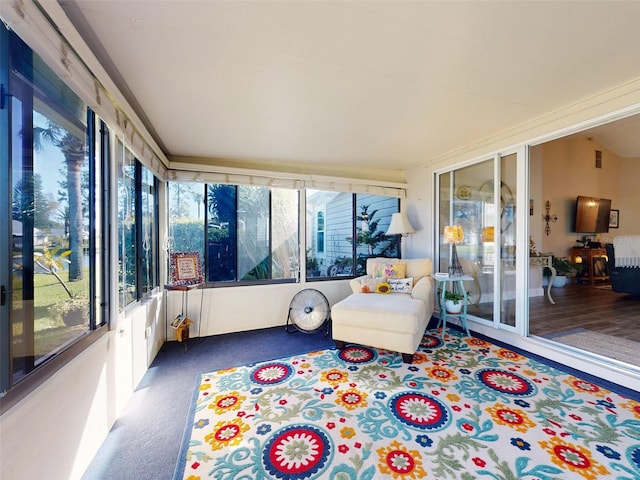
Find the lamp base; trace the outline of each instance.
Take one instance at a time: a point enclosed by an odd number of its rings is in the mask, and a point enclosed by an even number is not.
[[[456,275],[462,275],[463,273],[462,267],[459,261],[456,248],[455,242],[452,246],[452,251],[451,260],[448,269],[448,273],[453,276]]]

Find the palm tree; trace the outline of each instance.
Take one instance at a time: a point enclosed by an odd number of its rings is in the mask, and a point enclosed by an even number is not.
[[[46,128],[40,127],[34,127],[34,150],[42,150],[42,141],[48,141],[63,153],[67,169],[68,206],[69,212],[69,248],[72,252],[69,256],[69,282],[81,281],[83,277],[83,229],[81,175],[81,169],[84,162],[86,149],[84,140],[75,136],[55,123],[48,121]]]
[[[60,252],[60,247],[57,247],[51,250],[44,246],[43,245],[42,252],[34,252],[34,262],[47,273],[52,274],[64,288],[70,298],[75,297],[63,280],[58,274],[57,271],[65,268],[63,262],[68,263],[70,262],[67,258],[71,253],[70,249]]]
[[[375,254],[386,254],[388,250],[391,251],[394,245],[394,241],[386,236],[385,232],[377,229],[379,220],[374,218],[378,211],[377,209],[370,212],[368,211],[369,205],[361,205],[361,214],[355,216],[358,222],[357,235],[356,234],[357,245],[366,245],[369,257]],[[382,242],[387,242],[387,245],[380,251],[376,251],[376,247]]]
[[[12,218],[16,220],[21,220],[25,218],[32,220],[34,228],[44,229],[51,228],[56,225],[50,219],[50,215],[53,208],[53,204],[43,191],[42,178],[41,174],[33,173],[30,182],[23,178],[18,180],[13,189],[12,200]]]
[[[193,193],[193,198],[197,205],[198,215],[197,219],[200,219],[201,213],[201,208],[203,204],[204,198],[204,194],[201,192],[196,192],[198,193]]]

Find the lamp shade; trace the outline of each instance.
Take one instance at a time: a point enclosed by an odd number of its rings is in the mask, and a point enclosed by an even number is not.
[[[415,229],[411,225],[405,213],[393,213],[389,227],[386,233],[387,236],[394,235],[406,235],[410,234],[415,233]]]
[[[463,242],[464,238],[464,235],[462,227],[458,225],[453,225],[444,227],[444,243],[455,244]]]
[[[482,241],[485,242],[493,242],[494,240],[495,228],[492,226],[487,226],[489,227],[484,227],[482,230]]]

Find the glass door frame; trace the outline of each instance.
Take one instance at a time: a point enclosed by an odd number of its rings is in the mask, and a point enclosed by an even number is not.
[[[501,322],[500,309],[500,299],[494,303],[494,327],[512,332],[525,337],[528,333],[529,265],[529,217],[528,213],[529,197],[529,148],[525,144],[515,148],[502,151],[495,155],[494,170],[495,185],[500,185],[502,181],[500,162],[501,158],[516,154],[516,205],[515,218],[517,218],[515,236],[516,240],[515,249],[515,325],[511,326]],[[496,205],[501,204],[500,189],[496,187],[494,191]],[[500,212],[496,209],[496,224],[500,225]],[[494,292],[501,292],[501,285],[499,283],[494,286]],[[501,275],[495,275],[494,282],[500,281]]]
[[[2,299],[0,303],[0,396],[7,391],[10,385],[10,378],[11,372],[10,363],[1,360],[10,357],[10,322],[11,270],[10,266],[12,261],[10,235],[0,235],[0,254],[2,258],[0,262],[0,284]],[[0,142],[0,176],[8,181],[0,181],[0,206],[10,211],[10,187],[11,183],[10,156],[10,140]],[[9,132],[11,114],[10,99],[7,93],[9,81],[9,71],[4,62],[0,62],[0,137],[5,132]],[[0,59],[8,58],[9,50],[8,32],[3,26],[0,30]],[[0,232],[11,232],[12,215],[1,215],[0,220]]]
[[[440,212],[441,195],[440,188],[441,176],[449,173],[449,200],[452,204],[454,197],[454,175],[456,170],[486,161],[493,161],[493,205],[501,205],[501,184],[502,180],[500,159],[510,155],[516,155],[516,207],[515,211],[516,219],[522,219],[516,223],[515,238],[516,243],[515,280],[515,326],[508,325],[501,322],[502,295],[502,262],[498,261],[500,256],[499,243],[495,251],[496,258],[493,279],[493,319],[487,319],[469,315],[470,319],[480,324],[526,336],[528,332],[529,247],[528,249],[529,228],[528,214],[529,196],[528,173],[529,167],[529,150],[527,145],[522,145],[481,157],[450,167],[438,170],[434,174],[433,180],[434,190],[434,214],[435,224],[434,247],[434,258],[438,262],[441,257],[440,232],[442,228]],[[492,224],[501,225],[501,209],[496,207]],[[500,229],[496,228],[497,241],[500,241]],[[449,212],[449,221],[451,221],[451,212]]]

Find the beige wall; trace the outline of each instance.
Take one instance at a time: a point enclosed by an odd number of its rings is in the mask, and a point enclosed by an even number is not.
[[[573,136],[568,138],[548,142],[532,148],[532,168],[540,168],[540,187],[534,186],[541,195],[540,201],[536,203],[537,214],[530,218],[532,229],[540,228],[541,236],[538,251],[551,252],[558,256],[569,256],[569,250],[583,234],[574,233],[575,204],[577,196],[581,195],[611,199],[613,208],[622,210],[622,179],[630,174],[623,166],[627,161],[622,160],[598,144],[583,137]],[[545,214],[544,203],[548,200],[551,204],[550,214],[558,216],[557,222],[550,222],[551,233],[547,236],[544,232],[545,223],[541,216]],[[609,233],[599,234],[601,242],[611,241],[614,236],[623,232],[612,228]],[[602,168],[595,168],[595,150],[602,151]]]
[[[280,326],[285,325],[291,300],[296,293],[306,288],[312,288],[321,291],[332,305],[345,298],[352,292],[347,280],[339,280],[308,282],[303,281],[296,283],[250,286],[239,286],[201,289],[190,291],[186,315],[195,322],[190,326],[190,337],[207,336]],[[167,318],[172,319],[182,311],[182,292],[169,292],[168,301]],[[169,327],[168,340],[175,340],[174,331]]]
[[[535,247],[538,252],[544,252],[543,245],[544,225],[541,221],[541,216],[545,213],[542,189],[542,163],[541,159],[542,151],[542,147],[532,147],[529,153],[530,162],[529,169],[529,197],[533,204],[533,215],[529,214],[529,226],[530,238],[535,243]]]
[[[638,185],[640,178],[640,158],[620,160],[620,170],[621,174],[619,180],[620,195],[617,202],[614,203],[612,207],[620,210],[619,229],[610,230],[610,236],[615,235],[629,235],[640,234],[640,189]]]

